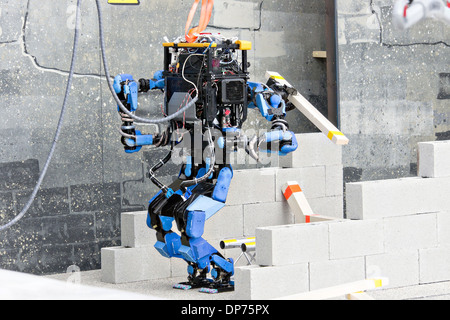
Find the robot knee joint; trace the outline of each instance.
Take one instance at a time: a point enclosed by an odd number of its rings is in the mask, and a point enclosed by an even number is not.
[[[169,258],[176,257],[180,257],[180,252],[179,252],[181,245],[181,240],[180,236],[175,233],[168,233],[165,237],[165,242],[158,241],[155,245],[155,247],[160,254],[165,257]]]
[[[190,238],[194,238],[195,239],[199,238],[203,235],[206,218],[206,216],[205,212],[201,211],[191,211],[193,212],[188,212],[187,216],[186,227],[186,233]]]

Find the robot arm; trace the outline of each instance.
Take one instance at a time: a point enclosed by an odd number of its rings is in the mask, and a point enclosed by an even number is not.
[[[450,1],[446,0],[446,4],[443,0],[400,0],[395,3],[393,11],[393,22],[396,27],[400,29],[406,29],[426,18],[434,18],[450,24]]]
[[[159,71],[154,74],[154,75],[152,79],[140,79],[139,82],[139,91],[142,92],[147,92],[150,90],[154,90],[158,89],[163,90],[165,86],[165,81],[163,77],[163,71]]]
[[[150,90],[163,89],[165,82],[162,76],[162,71],[160,71],[155,74],[153,79],[141,79],[137,83],[130,74],[125,74],[118,75],[114,80],[113,87],[119,98],[125,107],[131,112],[137,111],[138,107],[138,92],[147,92]],[[169,132],[165,132],[161,134],[153,135],[143,135],[140,131],[135,128],[134,119],[123,113],[119,107],[118,110],[122,120],[122,124],[119,130],[122,136],[121,141],[124,146],[126,153],[135,153],[140,151],[142,147],[151,145],[156,146],[167,145]]]
[[[249,82],[248,84],[250,91],[250,100],[253,101],[249,104],[249,108],[258,108],[262,116],[273,123],[272,124],[271,130],[260,137],[255,137],[250,141],[248,150],[250,155],[257,160],[259,158],[257,155],[256,150],[272,153],[277,151],[281,157],[295,151],[298,147],[298,145],[295,134],[291,131],[289,131],[289,123],[285,120],[287,109],[287,105],[285,99],[284,100],[285,93],[268,87],[260,83]],[[278,142],[278,148],[275,150],[272,149],[272,143]]]

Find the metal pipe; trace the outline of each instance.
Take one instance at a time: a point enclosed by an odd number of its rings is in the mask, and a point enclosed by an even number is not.
[[[251,242],[249,243],[243,243],[241,246],[242,252],[246,253],[247,252],[252,252],[256,251],[256,242]]]
[[[250,243],[255,242],[256,238],[254,237],[249,237],[251,238],[236,239],[232,239],[222,240],[220,243],[220,247],[221,249],[225,249],[242,248],[242,245],[246,243]]]

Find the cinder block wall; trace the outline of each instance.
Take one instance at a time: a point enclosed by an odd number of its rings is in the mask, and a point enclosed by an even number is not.
[[[204,237],[227,258],[237,259],[241,253],[240,249],[221,250],[219,246],[221,240],[256,236],[256,228],[291,224],[295,223],[294,214],[282,194],[281,187],[288,181],[298,181],[315,213],[338,218],[343,218],[343,192],[342,147],[334,145],[322,133],[296,134],[300,146],[299,150],[289,156],[278,159],[281,167],[244,170],[236,170],[231,184],[226,207],[206,222]],[[178,276],[186,276],[186,264],[183,260],[162,258],[153,246],[156,241],[155,232],[146,227],[147,211],[122,213],[122,247],[103,248],[101,257],[103,281],[111,283],[123,283]],[[237,266],[247,265],[247,261],[242,257]],[[173,230],[177,232],[175,224]]]
[[[340,129],[353,141],[344,154],[345,181],[349,182],[388,179],[413,176],[417,175],[417,142],[450,139],[450,113],[449,109],[450,89],[450,68],[448,57],[450,53],[450,27],[446,24],[432,19],[419,23],[410,29],[405,31],[396,29],[392,23],[392,7],[395,0],[337,0],[338,42],[338,68]]]
[[[296,225],[259,228],[256,233],[257,251],[257,266],[238,268],[236,272],[237,298],[244,299],[267,299],[324,288],[368,278],[387,277],[389,281],[389,287],[401,287],[450,280],[450,272],[448,266],[450,259],[450,246],[448,233],[450,220],[450,203],[448,195],[450,188],[449,162],[438,159],[445,159],[450,149],[450,141],[419,143],[419,171],[424,175],[419,177],[353,183],[347,184],[347,220]],[[279,284],[283,285],[283,289],[271,290]]]
[[[145,174],[148,168],[165,156],[166,150],[147,150],[135,155],[125,155],[116,129],[120,125],[115,104],[104,80],[98,36],[97,14],[94,1],[84,0],[83,4],[81,33],[75,77],[60,141],[42,188],[31,210],[19,224],[7,232],[0,234],[0,268],[38,274],[65,272],[73,263],[83,270],[100,269],[100,248],[121,244],[120,216],[123,211],[145,210],[148,201],[157,191]],[[50,149],[63,99],[71,59],[76,5],[77,0],[0,0],[0,96],[3,119],[0,129],[0,224],[4,224],[19,213],[36,182]],[[208,32],[216,32],[250,41],[254,44],[249,58],[252,81],[263,81],[266,70],[279,71],[322,111],[326,110],[326,63],[312,57],[313,50],[325,50],[325,8],[321,2],[305,0],[285,0],[281,2],[254,0],[217,1]],[[162,69],[164,36],[172,40],[184,33],[184,26],[193,1],[167,0],[143,0],[140,6],[113,6],[102,0],[106,44],[111,74],[130,73],[136,78],[150,78],[157,71]],[[161,93],[153,92],[140,97],[139,116],[159,115],[163,97]],[[288,117],[295,132],[306,132],[313,129],[300,113],[294,110]],[[270,124],[255,112],[250,112],[247,128],[258,129],[270,129]],[[168,165],[158,172],[166,183],[180,171],[177,165]],[[153,130],[145,127],[144,132]]]

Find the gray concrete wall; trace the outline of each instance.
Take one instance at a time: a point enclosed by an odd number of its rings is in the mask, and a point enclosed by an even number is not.
[[[166,150],[147,150],[135,155],[125,155],[116,129],[120,123],[113,101],[103,78],[98,36],[98,26],[94,1],[85,0],[83,5],[82,32],[74,82],[61,138],[47,176],[35,202],[27,215],[18,225],[0,234],[0,268],[40,274],[44,273],[63,272],[74,263],[84,270],[100,268],[100,248],[120,245],[120,214],[124,211],[145,210],[145,205],[156,191],[145,175],[147,168],[165,154]],[[37,180],[50,148],[60,111],[70,64],[76,0],[0,0],[0,96],[2,115],[0,133],[3,142],[0,146],[0,223],[4,224],[20,212]],[[252,81],[264,81],[265,70],[277,70],[323,111],[326,107],[326,67],[324,61],[312,59],[312,50],[325,50],[324,29],[325,10],[322,1],[290,0],[231,0],[217,2],[209,30],[253,41],[254,49],[250,56]],[[138,78],[149,77],[162,68],[163,53],[161,44],[165,35],[172,40],[184,32],[184,26],[192,1],[168,0],[142,0],[140,6],[111,6],[103,3],[107,51],[112,74],[129,73]],[[148,97],[141,97],[140,117],[152,113],[158,115],[162,94],[154,93]],[[314,130],[299,112],[293,111],[288,117],[297,133]],[[246,126],[252,128],[267,128],[268,124],[253,112]],[[170,181],[178,172],[178,166],[169,165],[160,171],[164,181]]]
[[[393,0],[337,0],[338,20],[339,81],[340,93],[340,128],[352,141],[343,154],[346,181],[373,180],[417,175],[417,143],[422,141],[445,140],[450,137],[450,97],[449,92],[450,58],[450,27],[441,22],[429,20],[420,23],[407,31],[396,30],[391,24]]]

